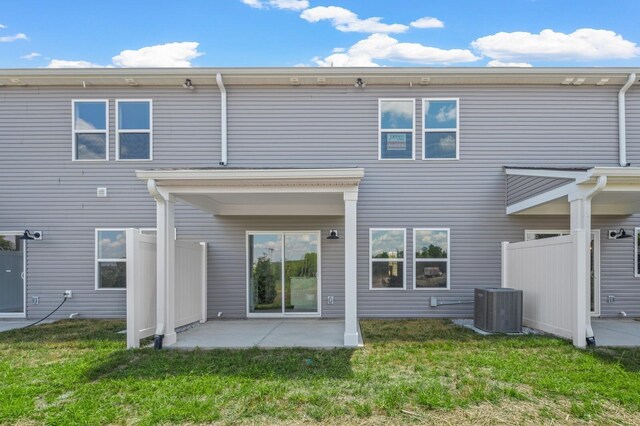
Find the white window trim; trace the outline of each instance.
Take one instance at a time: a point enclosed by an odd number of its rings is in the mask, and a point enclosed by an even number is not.
[[[451,256],[450,247],[451,233],[450,228],[413,228],[413,253],[412,251],[413,259],[413,289],[417,291],[448,291],[451,287]],[[418,259],[416,255],[416,231],[447,231],[447,258],[422,258]],[[447,277],[447,286],[444,288],[427,288],[429,287],[418,288],[416,281],[417,262],[447,262],[447,267],[446,271]]]
[[[115,116],[116,138],[116,161],[135,162],[147,162],[153,160],[153,99],[116,99]],[[129,102],[149,102],[149,129],[119,129],[119,104]],[[120,159],[120,133],[149,133],[149,158],[143,159]]]
[[[245,286],[245,305],[247,318],[318,318],[322,317],[322,282],[321,245],[322,247],[321,231],[284,231],[245,231],[245,240],[246,247],[245,256],[246,277]],[[250,313],[250,292],[249,288],[250,284],[251,268],[249,261],[251,248],[249,244],[249,236],[254,235],[273,235],[278,233],[281,237],[281,246],[283,259],[281,272],[284,279],[285,273],[285,264],[284,260],[285,254],[285,234],[314,234],[318,236],[317,249],[317,289],[318,313],[286,313],[284,310],[280,313]],[[284,308],[284,294],[282,294],[282,308]]]
[[[95,290],[102,291],[126,291],[126,286],[123,288],[103,288],[99,286],[99,262],[123,262],[126,264],[128,263],[128,259],[116,259],[98,258],[98,252],[99,242],[98,240],[99,232],[108,231],[125,231],[125,228],[96,228],[94,241],[95,247],[94,263],[95,271]]]
[[[422,122],[422,159],[426,161],[458,161],[460,158],[459,150],[460,146],[460,102],[459,98],[422,98],[422,111],[423,115]],[[430,101],[456,101],[456,128],[431,129],[427,129],[426,124],[426,103]],[[426,158],[426,133],[438,133],[441,132],[456,132],[456,154],[455,158]]]
[[[100,162],[109,161],[109,99],[72,99],[72,109],[71,113],[72,117],[72,161],[93,162]],[[76,120],[75,113],[75,107],[77,103],[90,103],[93,102],[105,103],[105,129],[100,131],[80,130],[76,130],[75,125]],[[106,144],[105,151],[106,158],[102,159],[77,159],[76,133],[106,133],[105,144]]]
[[[634,268],[635,274],[634,274],[636,278],[640,278],[640,269],[638,266],[638,255],[640,254],[638,248],[638,235],[640,232],[640,227],[636,227],[634,231],[634,248],[635,246],[634,252],[635,256],[634,257]]]
[[[406,234],[407,236],[406,228],[370,228],[369,231],[369,290],[378,291],[393,291],[406,290],[407,286],[406,277],[407,257],[406,245]],[[372,234],[376,231],[402,231],[404,236],[403,241],[403,258],[384,258],[374,259],[372,256]],[[392,261],[403,261],[403,287],[392,288],[388,287],[376,288],[372,287],[373,270],[372,266],[374,262],[389,262]]]
[[[415,160],[416,141],[415,132],[416,111],[415,98],[379,98],[378,101],[378,160],[385,161],[411,161]],[[408,101],[412,101],[412,107],[413,111],[412,118],[412,129],[392,129],[384,130],[385,132],[398,133],[403,133],[412,132],[412,143],[411,158],[382,158],[382,132],[383,130],[381,124],[382,119],[381,110],[381,106],[383,102],[392,101]]]

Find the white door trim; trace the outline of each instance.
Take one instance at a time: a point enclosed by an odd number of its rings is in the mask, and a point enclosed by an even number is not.
[[[322,316],[321,281],[321,231],[317,230],[313,231],[296,230],[294,231],[246,231],[245,235],[246,253],[245,251],[246,279],[246,314],[247,318],[318,318]],[[284,248],[286,234],[314,234],[318,236],[317,251],[317,272],[316,276],[317,280],[317,313],[285,313],[284,292],[282,292],[283,301],[282,302],[282,313],[250,313],[250,295],[249,291],[251,266],[249,264],[249,252],[250,248],[249,243],[249,235],[271,235],[275,234],[281,235],[283,259],[282,266],[282,286],[284,286],[284,257],[285,253]]]
[[[22,274],[23,288],[23,313],[0,313],[0,318],[26,318],[27,283],[27,270],[26,266],[27,252],[27,247],[26,240],[23,240],[23,270]],[[4,231],[0,230],[0,235],[14,235],[18,236],[23,234],[25,231]]]

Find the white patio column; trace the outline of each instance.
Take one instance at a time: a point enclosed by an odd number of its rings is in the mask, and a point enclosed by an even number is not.
[[[164,335],[163,345],[170,345],[176,342],[175,323],[175,239],[174,235],[175,221],[175,199],[170,193],[165,196],[156,198],[157,206],[157,326],[156,335]]]
[[[345,322],[344,345],[348,347],[357,347],[359,342],[357,316],[357,207],[358,191],[344,192],[344,201],[345,213],[344,217],[345,229],[344,233],[345,249],[344,261],[345,273]]]
[[[577,236],[576,245],[575,297],[574,304],[575,308],[573,312],[574,316],[573,345],[582,348],[586,347],[586,338],[594,336],[591,328],[590,313],[589,307],[591,294],[590,285],[590,279],[591,259],[590,255],[591,225],[591,199],[587,197],[583,196],[576,198],[570,197],[570,218],[571,232]]]

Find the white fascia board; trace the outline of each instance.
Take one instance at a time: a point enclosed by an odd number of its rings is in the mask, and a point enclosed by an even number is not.
[[[594,167],[588,171],[588,176],[591,177],[607,176],[608,177],[636,177],[640,178],[640,167]]]
[[[136,176],[140,179],[154,179],[158,181],[166,180],[179,181],[223,181],[227,182],[232,181],[263,181],[294,181],[298,180],[302,181],[317,180],[361,180],[364,176],[364,169],[360,168],[341,168],[339,169],[232,169],[210,170],[144,170],[136,171]]]

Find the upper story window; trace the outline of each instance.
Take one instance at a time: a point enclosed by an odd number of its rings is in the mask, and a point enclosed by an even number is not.
[[[423,159],[430,160],[450,160],[459,158],[459,116],[458,99],[423,99],[423,127],[424,131],[423,146]]]
[[[149,100],[117,100],[116,117],[117,128],[116,133],[116,156],[117,160],[151,160],[153,156],[152,125],[152,102]]]
[[[370,289],[405,289],[405,275],[406,267],[405,260],[406,230],[403,228],[399,229],[370,229]]]
[[[379,159],[395,159],[410,160],[414,159],[415,121],[415,99],[379,99]]]
[[[72,115],[73,160],[94,161],[107,161],[109,157],[108,128],[108,100],[76,100],[72,102],[73,116]]]

